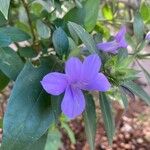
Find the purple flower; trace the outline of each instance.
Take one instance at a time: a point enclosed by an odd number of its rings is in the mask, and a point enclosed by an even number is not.
[[[84,111],[85,107],[85,101],[84,96],[82,92],[82,90],[86,90],[91,91],[96,90],[104,92],[108,90],[109,90],[110,86],[111,86],[108,80],[105,76],[104,74],[100,73],[99,72],[101,65],[101,61],[98,55],[94,54],[90,55],[91,56],[86,57],[83,63],[77,58],[76,57],[72,57],[66,62],[65,67],[65,74],[60,73],[56,72],[53,72],[46,75],[41,82],[42,85],[46,92],[53,95],[59,95],[64,92],[65,92],[61,105],[62,112],[71,119],[72,119],[79,115]]]
[[[126,39],[125,41],[126,27],[124,26],[122,27],[121,28],[119,32],[118,32],[113,41],[101,43],[99,43],[96,45],[98,49],[104,51],[104,52],[117,53],[119,48],[127,48],[128,45],[127,44]]]
[[[150,41],[150,30],[146,35],[145,39],[149,41]]]

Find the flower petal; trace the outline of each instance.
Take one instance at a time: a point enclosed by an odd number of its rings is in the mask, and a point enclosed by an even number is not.
[[[93,55],[88,55],[90,56],[86,57],[83,63],[82,77],[82,81],[88,83],[86,82],[90,82],[98,73],[100,69],[101,65],[101,61],[100,57],[96,54],[91,54]]]
[[[50,73],[45,76],[41,82],[42,85],[46,92],[53,95],[59,95],[64,92],[66,88],[68,83],[67,80],[66,75],[64,74],[59,73],[55,72],[51,73]]]
[[[115,41],[117,40],[113,40],[113,41],[101,43],[99,43],[96,45],[98,49],[103,51],[106,52],[116,53],[118,48],[119,48],[119,44]]]
[[[109,90],[111,86],[111,85],[105,75],[101,73],[99,73],[97,77],[96,79],[95,77],[95,81],[94,79],[88,86],[87,84],[86,90],[95,90],[104,92]]]
[[[125,36],[126,32],[126,28],[127,27],[123,26],[121,28],[115,37],[115,39],[118,41],[116,42],[120,42]]]
[[[67,116],[69,117],[67,118],[73,119],[79,115],[84,111],[85,107],[85,101],[84,96],[81,90],[77,88],[74,88],[70,86],[68,86],[65,93],[64,98],[61,104],[61,108],[63,113]]]
[[[75,57],[71,57],[66,63],[65,70],[66,74],[68,77],[70,82],[75,82],[79,80],[80,78],[82,67],[82,63],[79,59]]]

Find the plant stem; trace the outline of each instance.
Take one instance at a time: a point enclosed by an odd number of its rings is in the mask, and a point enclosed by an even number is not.
[[[28,19],[28,21],[30,28],[33,39],[33,46],[38,54],[40,51],[39,41],[36,35],[36,33],[34,29],[34,27],[32,23],[32,20],[30,14],[30,10],[29,9],[27,0],[22,0],[23,5],[25,9]]]

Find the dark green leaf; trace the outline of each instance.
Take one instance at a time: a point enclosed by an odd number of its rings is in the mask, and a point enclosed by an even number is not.
[[[86,108],[84,112],[84,117],[85,129],[86,135],[90,148],[90,150],[95,150],[95,143],[96,127],[96,119],[95,104],[93,100],[93,97],[90,95],[86,95]]]
[[[149,105],[150,105],[150,97],[140,86],[135,83],[131,81],[130,82],[126,82],[121,85],[125,87],[128,89],[133,93],[139,97],[143,100]]]
[[[63,98],[63,95],[57,96],[55,96],[51,95],[51,104],[55,117],[55,122],[58,123],[59,117],[61,113],[61,108],[60,105],[61,107],[61,102]]]
[[[138,41],[141,42],[143,40],[144,32],[144,25],[143,20],[138,12],[137,12],[134,17],[134,21],[133,25],[134,29],[134,33]]]
[[[12,42],[17,42],[24,41],[30,39],[30,36],[28,34],[21,30],[15,27],[1,27],[0,30],[0,34],[4,34],[10,38]]]
[[[105,93],[100,93],[100,104],[103,117],[105,129],[107,134],[108,139],[110,144],[112,144],[112,142],[115,130],[114,120],[112,111],[112,107],[111,107],[109,99]]]
[[[0,0],[0,11],[1,11],[7,20],[8,17],[8,13],[10,4],[10,0]]]
[[[4,89],[7,85],[9,83],[9,79],[0,69],[0,91]]]
[[[42,63],[41,63],[40,67],[36,68],[33,67],[31,63],[27,63],[24,68],[19,75],[17,79],[8,103],[7,110],[5,114],[4,121],[3,136],[2,149],[5,150],[25,150],[32,144],[36,141],[46,132],[50,125],[51,125],[55,122],[55,118],[51,103],[50,95],[47,94],[42,87],[40,82],[42,79],[44,75],[45,75],[54,69],[58,67],[58,63],[56,63],[56,61],[53,55],[53,57],[42,59]]]
[[[23,47],[25,48],[20,48],[19,51],[20,56],[28,58],[32,58],[37,56],[37,54],[35,50],[31,47]]]
[[[13,49],[6,47],[8,48],[0,48],[0,68],[10,79],[15,80],[22,69],[24,65],[22,61],[15,51],[11,50]]]
[[[7,21],[2,13],[0,11],[0,26],[2,26],[6,24],[7,22]]]
[[[12,43],[11,38],[3,33],[0,33],[0,47],[6,47],[10,45]]]
[[[62,56],[62,55],[67,54],[68,54],[69,47],[69,43],[68,38],[66,34],[62,28],[60,27],[58,28],[54,31],[52,39],[53,41],[54,47],[57,53]]]
[[[95,43],[92,37],[89,33],[84,30],[84,28],[83,28],[79,25],[75,23],[71,22],[68,23],[69,31],[70,29],[74,30],[74,31],[79,37],[83,42],[87,48],[91,53],[95,53],[97,50],[96,45],[95,47]]]
[[[37,31],[40,37],[46,39],[48,39],[50,37],[51,31],[49,27],[41,21],[39,19],[36,24]]]
[[[36,141],[31,145],[27,148],[25,149],[28,150],[45,150],[46,140],[47,142],[48,133],[46,132],[41,138]]]
[[[125,92],[120,86],[120,93],[123,104],[126,110],[128,107],[128,100]]]

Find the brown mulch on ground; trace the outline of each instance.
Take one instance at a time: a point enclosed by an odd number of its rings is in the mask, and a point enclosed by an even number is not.
[[[114,138],[112,147],[109,146],[104,128],[103,123],[102,121],[99,122],[96,137],[95,143],[96,147],[96,150],[150,150],[150,109],[144,102],[140,101],[132,101],[130,103],[128,111],[125,113],[119,123],[119,125],[116,130],[116,133]],[[69,139],[65,133],[63,133],[63,137],[62,140],[64,144],[64,150],[89,150],[89,147],[87,141],[86,143],[86,139],[84,131],[84,126],[81,118],[74,120],[70,123],[70,126],[74,132],[77,142],[75,145],[71,144],[70,140]]]

